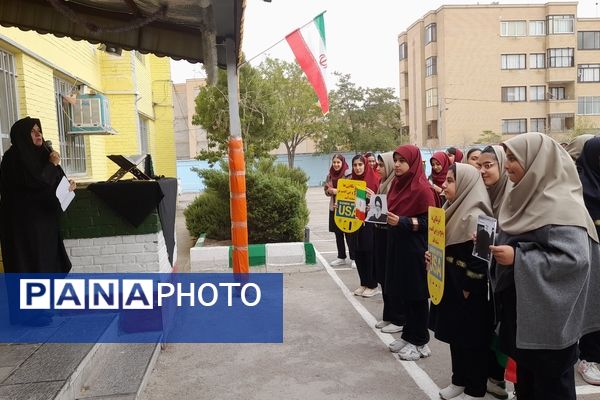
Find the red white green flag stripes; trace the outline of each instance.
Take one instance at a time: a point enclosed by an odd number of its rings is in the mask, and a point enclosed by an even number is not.
[[[366,217],[366,190],[357,188],[356,190],[355,209],[355,214],[356,218],[362,221],[364,221]]]
[[[326,43],[323,14],[320,14],[310,23],[286,36],[286,39],[290,46],[295,56],[298,63],[304,72],[316,93],[322,110],[323,114],[329,113],[329,106],[326,76],[327,66]]]

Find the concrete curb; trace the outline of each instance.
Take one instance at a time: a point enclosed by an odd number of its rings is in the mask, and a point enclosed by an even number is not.
[[[316,264],[316,257],[314,247],[312,243],[298,242],[292,242],[288,243],[274,243],[249,245],[249,250],[250,267],[268,266],[299,265],[307,264],[312,265]],[[202,272],[220,270],[227,270],[231,268],[231,260],[232,246],[216,246],[214,247],[192,247],[190,250],[190,264],[191,272]]]

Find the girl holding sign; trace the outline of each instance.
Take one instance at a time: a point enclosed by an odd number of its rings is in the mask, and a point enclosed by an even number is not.
[[[355,250],[355,259],[360,281],[360,285],[353,293],[358,296],[369,297],[375,296],[378,292],[377,289],[378,285],[375,276],[373,265],[373,229],[372,224],[364,224],[359,230],[349,235]],[[365,180],[367,187],[367,192],[369,196],[376,191],[379,185],[379,179],[376,175],[375,171],[369,166],[365,157],[361,155],[355,155],[352,160],[352,180]]]
[[[405,313],[401,301],[394,301],[387,292],[385,285],[385,274],[387,247],[387,238],[388,226],[384,224],[373,224],[374,228],[374,241],[373,260],[376,278],[382,288],[383,296],[383,315],[382,320],[378,321],[375,327],[382,330],[385,333],[396,333],[401,331],[405,321]],[[391,185],[395,179],[394,168],[393,152],[386,152],[378,156],[378,172],[381,178],[381,182],[376,194],[382,194],[387,195]]]
[[[428,323],[428,300],[427,273],[425,268],[424,255],[427,249],[428,208],[435,205],[434,192],[423,171],[423,165],[419,148],[413,145],[402,145],[396,149],[393,155],[395,176],[388,193],[388,242],[386,262],[385,287],[391,298],[403,303],[406,310],[406,320],[403,330],[402,338],[389,344],[390,351],[399,353],[400,359],[413,361],[432,354],[427,344],[429,340]]]
[[[541,133],[524,133],[503,143],[507,156],[505,168],[514,186],[501,206],[498,220],[501,231],[497,241],[500,245],[490,247],[499,268],[513,271],[516,300],[516,328],[513,336],[517,366],[517,398],[545,400],[576,400],[574,366],[577,359],[577,342],[582,335],[596,330],[600,327],[598,266],[600,262],[597,231],[586,209],[576,169],[568,153],[553,139]]]
[[[345,234],[336,226],[334,219],[334,209],[335,197],[337,193],[337,186],[338,180],[346,177],[345,174],[349,167],[343,155],[339,154],[335,154],[332,158],[332,164],[329,170],[324,187],[325,195],[330,197],[329,208],[329,232],[333,232],[336,238],[337,254],[337,259],[331,262],[331,266],[338,266],[346,263],[346,251],[344,241]],[[348,243],[350,260],[354,260],[354,249]],[[346,241],[348,242],[348,238],[346,235]]]
[[[444,206],[446,217],[445,275],[443,296],[439,306],[432,306],[432,325],[436,338],[450,345],[452,365],[452,383],[440,391],[440,398],[450,399],[460,395],[464,391],[466,399],[483,398],[486,393],[488,356],[491,331],[492,310],[488,295],[487,262],[472,255],[473,249],[472,233],[476,228],[479,215],[492,215],[491,205],[481,175],[475,167],[467,164],[455,163],[450,166],[443,188],[447,201]],[[425,260],[430,261],[428,252]]]

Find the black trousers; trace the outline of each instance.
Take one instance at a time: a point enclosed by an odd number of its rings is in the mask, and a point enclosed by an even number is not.
[[[402,339],[416,346],[421,346],[427,344],[430,338],[428,327],[429,313],[429,308],[428,299],[423,300],[411,301],[405,302],[406,310],[406,321],[403,330]]]
[[[576,400],[574,365],[578,357],[577,343],[562,350],[531,350],[517,349],[516,355],[517,369],[517,400]]]
[[[398,326],[403,326],[406,322],[406,316],[405,307],[402,298],[398,296],[394,296],[386,295],[384,288],[383,299],[384,304],[383,309],[383,320],[388,321]]]
[[[455,344],[450,345],[452,368],[452,384],[465,387],[465,394],[475,397],[483,397],[486,393],[488,369],[487,369],[489,349],[487,347],[475,348],[469,348]]]
[[[355,254],[356,258],[355,259],[356,264],[360,280],[360,285],[369,288],[373,289],[377,287],[377,283],[373,267],[373,256],[371,251],[356,251]]]
[[[488,377],[489,377],[497,381],[504,381],[505,369],[502,365],[499,364],[495,351],[489,349],[487,350],[488,356],[487,368],[488,370]]]
[[[600,331],[596,331],[585,335],[580,339],[579,344],[579,348],[580,354],[579,359],[584,360],[589,362],[593,362],[600,363]]]

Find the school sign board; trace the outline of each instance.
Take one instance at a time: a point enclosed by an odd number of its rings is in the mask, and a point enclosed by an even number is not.
[[[428,250],[431,255],[431,261],[429,267],[427,278],[430,296],[432,303],[436,305],[440,303],[443,296],[444,288],[444,271],[445,249],[445,210],[441,208],[429,207],[428,212]]]
[[[337,185],[336,205],[334,217],[334,221],[340,230],[346,233],[351,233],[356,231],[362,226],[363,221],[357,217],[356,213],[357,209],[356,205],[357,201],[357,192],[366,192],[366,182],[362,181],[345,179],[339,179]]]

